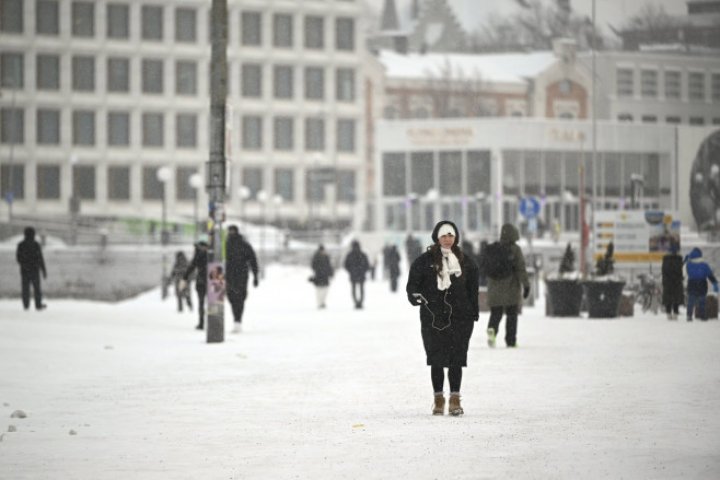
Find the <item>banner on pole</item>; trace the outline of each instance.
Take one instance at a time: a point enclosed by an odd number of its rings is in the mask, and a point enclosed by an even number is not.
[[[614,242],[614,257],[617,262],[661,262],[663,256],[670,251],[671,245],[675,244],[680,247],[680,222],[676,213],[658,210],[642,211],[638,210],[622,211],[596,211],[594,228],[595,242],[595,259],[603,256],[609,243]]]

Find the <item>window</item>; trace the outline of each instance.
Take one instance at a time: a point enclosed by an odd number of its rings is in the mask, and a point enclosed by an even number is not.
[[[621,122],[632,122],[633,120],[633,115],[628,113],[619,113],[617,119]]]
[[[262,65],[258,64],[243,64],[241,68],[241,73],[242,83],[241,88],[242,96],[248,98],[258,98],[262,96]]]
[[[257,199],[257,193],[263,189],[263,174],[262,169],[258,168],[243,168],[242,173],[242,185],[248,188],[250,192],[250,197],[248,198],[253,200]]]
[[[644,123],[657,123],[657,116],[655,115],[644,115],[641,117],[641,121]]]
[[[280,48],[292,48],[293,44],[293,19],[292,15],[286,14],[275,14],[273,17],[273,46]]]
[[[462,195],[462,156],[461,152],[439,152],[439,170],[440,174],[439,181],[439,185],[440,193],[445,195],[458,196]]]
[[[113,3],[107,5],[107,34],[108,38],[117,39],[125,39],[129,38],[129,6],[125,4],[111,4]]]
[[[467,165],[466,186],[468,194],[475,194],[483,191],[489,199],[491,191],[491,160],[489,151],[467,151]],[[557,177],[558,184],[559,182],[559,173]]]
[[[641,94],[643,98],[657,98],[657,71],[653,70],[641,70]]]
[[[176,146],[180,148],[195,148],[197,145],[197,114],[184,113],[182,114],[177,114],[176,121]]]
[[[95,61],[94,57],[88,56],[74,56],[72,59],[72,87],[74,91],[81,91],[90,92],[95,90]]]
[[[355,51],[355,30],[354,19],[341,17],[335,20],[336,49],[344,51]]]
[[[705,124],[705,119],[702,117],[690,117],[689,120],[689,124],[695,126],[701,126]]]
[[[247,46],[258,46],[262,44],[262,15],[258,12],[242,12],[241,17],[241,44]]]
[[[158,179],[157,174],[159,167],[147,166],[143,167],[142,176],[143,190],[142,194],[143,200],[162,200],[165,191],[164,184]]]
[[[129,88],[130,68],[129,59],[123,58],[112,57],[108,58],[107,69],[107,87],[109,92],[129,92]]]
[[[178,42],[188,42],[192,43],[196,42],[196,10],[192,8],[177,8],[175,14],[175,40]]]
[[[324,97],[324,69],[320,67],[305,67],[305,98],[311,100],[322,100]]]
[[[108,200],[130,200],[130,170],[128,167],[114,166],[109,166],[107,173],[107,183]]]
[[[86,146],[90,146],[95,145],[95,113],[92,111],[75,111],[73,114],[73,145]]]
[[[175,177],[175,191],[177,200],[194,200],[196,197],[196,191],[190,184],[190,179],[194,174],[198,173],[196,169],[192,167],[179,167],[176,172]]]
[[[108,145],[115,147],[125,147],[130,145],[130,114],[126,112],[110,111],[108,115],[107,131]]]
[[[94,3],[90,2],[81,2],[77,1],[72,3],[72,35],[76,37],[94,37]]]
[[[355,99],[355,70],[350,68],[338,68],[336,71],[336,98],[338,101],[349,102],[353,102]]]
[[[337,151],[342,152],[355,152],[356,144],[355,140],[356,134],[355,130],[356,122],[352,119],[339,119],[337,122]]]
[[[294,197],[294,173],[293,169],[279,168],[275,170],[275,193],[281,196],[284,201],[292,201]]]
[[[36,180],[37,198],[39,200],[43,200],[60,199],[60,167],[56,165],[37,165],[37,172]]]
[[[36,140],[38,144],[45,145],[58,145],[60,142],[60,110],[42,109],[37,110]]]
[[[164,118],[162,113],[144,113],[142,116],[142,142],[143,146],[156,147],[162,147],[164,144]]]
[[[249,116],[243,116],[242,121],[242,134],[241,145],[244,150],[261,150],[263,141],[262,130],[262,118],[258,116]]]
[[[309,118],[305,120],[305,149],[309,151],[319,151],[325,149],[325,124],[323,119],[313,118]]]
[[[665,99],[681,99],[681,76],[680,72],[676,71],[665,71]]]
[[[36,61],[37,76],[36,81],[38,91],[39,90],[58,90],[60,86],[59,83],[59,56],[55,55],[48,55],[42,54],[37,56]]]
[[[338,191],[337,192],[337,201],[345,203],[353,203],[356,199],[355,176],[355,172],[351,170],[338,170],[336,183]]]
[[[73,193],[82,200],[94,200],[96,196],[95,166],[85,166],[75,165],[72,170],[73,174]]]
[[[406,194],[406,177],[405,154],[401,153],[383,153],[383,196],[401,196]]]
[[[274,97],[280,99],[291,99],[293,96],[293,67],[284,65],[276,65],[273,70],[274,74]]]
[[[688,94],[689,100],[694,101],[705,101],[705,75],[700,72],[690,72],[688,80]]]
[[[197,95],[197,64],[193,61],[176,61],[176,73],[175,77],[176,87],[176,94],[183,95]]]
[[[432,152],[412,152],[410,156],[410,170],[411,192],[421,196],[425,194],[434,187],[434,160]]]
[[[22,33],[23,31],[24,18],[23,13],[23,0],[0,0],[0,31],[7,33]]]
[[[154,59],[144,59],[142,62],[142,89],[143,93],[158,94],[163,94],[163,61]]]
[[[59,35],[59,17],[58,0],[38,0],[36,3],[36,33],[44,35]]]
[[[152,6],[147,5],[142,6],[141,15],[142,40],[151,40],[162,41],[163,37],[163,11],[161,6]]]
[[[4,164],[0,166],[0,196],[6,199],[8,194],[12,194],[14,199],[24,199],[24,186],[25,178],[24,165],[10,165]]]
[[[276,117],[274,120],[274,148],[277,150],[283,150],[285,151],[294,149],[294,122],[292,117]]]
[[[617,77],[616,79],[617,83],[616,87],[618,96],[633,96],[634,92],[634,79],[633,70],[621,68],[617,70]]]
[[[0,121],[2,129],[0,136],[0,143],[16,144],[20,144],[24,143],[24,110],[21,108],[11,108],[3,107],[0,111]]]
[[[22,53],[16,53],[4,52],[0,54],[0,86],[3,87],[13,89],[22,89],[24,86],[24,58]]]
[[[622,188],[624,180],[622,174],[622,161],[621,154],[614,154],[606,153],[603,157],[602,163],[604,172],[603,171],[604,183],[604,194],[608,196],[622,196]]]
[[[324,49],[324,21],[323,17],[315,16],[306,16],[304,24],[304,46],[308,49]]]
[[[671,124],[680,124],[681,122],[681,117],[677,116],[670,116],[666,117],[666,123]]]
[[[720,73],[713,73],[711,76],[711,97],[713,103],[720,103]]]

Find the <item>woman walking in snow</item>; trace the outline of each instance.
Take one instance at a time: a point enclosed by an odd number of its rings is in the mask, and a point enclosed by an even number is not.
[[[458,230],[454,223],[445,220],[438,223],[431,234],[434,245],[412,262],[406,289],[409,302],[414,306],[420,306],[421,333],[426,354],[427,363],[431,368],[431,377],[434,394],[433,415],[443,415],[445,407],[444,384],[446,367],[450,390],[448,414],[459,415],[464,413],[460,401],[460,392],[462,377],[462,367],[467,366],[467,352],[474,325],[479,316],[478,299],[478,268],[474,261],[459,248]]]
[[[679,306],[684,303],[683,274],[683,259],[678,253],[678,246],[676,242],[671,243],[670,252],[663,257],[662,266],[662,302],[665,307],[668,320],[677,320],[679,312]]]
[[[318,308],[322,309],[326,308],[326,300],[329,288],[330,279],[331,279],[334,273],[329,256],[326,252],[323,245],[321,244],[313,256],[311,262],[311,266],[313,273],[311,280],[316,287],[316,295]]]
[[[192,304],[189,285],[190,281],[184,278],[186,270],[188,269],[189,265],[187,258],[183,251],[177,251],[175,261],[171,271],[171,279],[174,284],[178,307],[178,312],[183,312],[183,304],[186,303],[189,309],[192,311]]]

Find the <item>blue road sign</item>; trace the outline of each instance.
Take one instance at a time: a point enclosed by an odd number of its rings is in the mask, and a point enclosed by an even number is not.
[[[520,201],[519,207],[519,211],[521,215],[528,219],[536,218],[540,212],[541,206],[539,201],[536,197],[531,196],[527,197],[523,197]]]

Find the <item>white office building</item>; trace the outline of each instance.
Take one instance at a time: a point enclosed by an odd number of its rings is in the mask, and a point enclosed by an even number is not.
[[[201,0],[152,1],[148,0],[79,1],[63,0],[0,0],[0,186],[4,197],[12,200],[12,214],[28,216],[59,216],[67,214],[71,197],[80,198],[82,216],[159,218],[163,194],[166,198],[169,219],[190,219],[197,192],[203,212],[206,196],[201,186],[196,193],[189,180],[194,173],[204,174],[209,148],[210,2]],[[228,214],[257,220],[262,216],[293,224],[359,224],[364,200],[365,132],[362,7],[360,0],[232,0],[228,1]],[[161,167],[170,167],[170,179],[161,183],[157,174]]]

